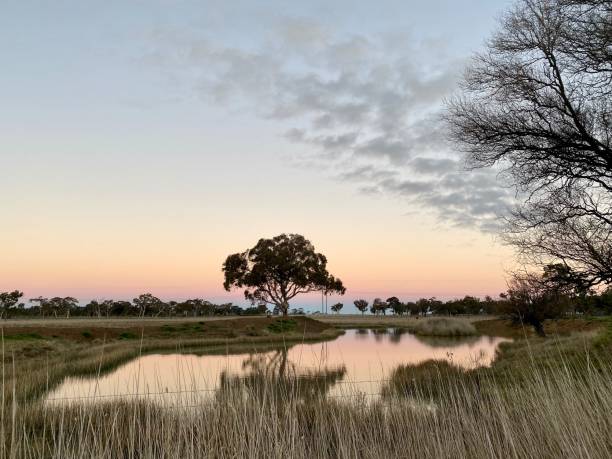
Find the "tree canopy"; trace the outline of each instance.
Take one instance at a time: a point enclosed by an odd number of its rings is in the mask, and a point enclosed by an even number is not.
[[[23,303],[19,303],[20,298],[23,296],[23,292],[16,290],[9,292],[0,292],[0,317],[5,319],[10,309],[16,306],[23,308]]]
[[[344,294],[346,290],[341,281],[327,272],[327,258],[322,254],[316,252],[312,243],[299,234],[282,234],[270,239],[260,239],[254,247],[243,252],[229,255],[223,264],[224,280],[224,287],[228,292],[233,288],[244,288],[245,298],[256,304],[266,303],[276,306],[285,316],[288,312],[289,301],[298,295],[321,290],[327,294]]]
[[[367,309],[369,304],[366,300],[362,299],[357,299],[359,300],[355,300],[354,303],[355,307],[362,313],[362,316]]]

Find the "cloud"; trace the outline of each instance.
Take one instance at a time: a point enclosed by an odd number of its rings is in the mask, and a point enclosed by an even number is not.
[[[333,32],[314,21],[300,18],[283,18],[271,32],[248,46],[231,46],[203,37],[160,41],[154,52],[166,68],[173,61],[176,74],[189,80],[202,97],[226,105],[245,105],[260,116],[284,126],[293,125],[283,136],[290,142],[309,146],[312,153],[307,157],[295,158],[297,162],[314,164],[343,180],[354,184],[359,191],[369,194],[393,195],[436,213],[440,219],[453,225],[476,227],[486,232],[496,228],[496,217],[508,208],[514,198],[512,192],[502,186],[494,171],[465,171],[462,159],[447,145],[439,114],[443,99],[452,93],[464,60],[443,58],[443,42],[427,41],[420,45],[357,34],[349,35]]]
[[[414,157],[409,164],[412,170],[419,173],[438,175],[442,173],[446,173],[458,170],[459,168],[459,162],[456,160],[448,158]]]

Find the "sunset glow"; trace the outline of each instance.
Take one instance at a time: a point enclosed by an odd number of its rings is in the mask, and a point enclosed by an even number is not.
[[[460,155],[443,142],[433,127],[443,99],[454,91],[462,62],[480,48],[506,1],[479,1],[470,10],[469,31],[456,20],[468,14],[459,3],[441,0],[403,9],[407,14],[390,14],[363,4],[351,15],[343,15],[347,2],[316,2],[288,7],[219,5],[211,9],[198,2],[131,4],[127,15],[122,1],[87,8],[75,1],[55,5],[9,2],[0,21],[0,30],[18,40],[0,40],[0,48],[7,71],[0,75],[0,95],[3,101],[0,167],[3,171],[0,290],[23,289],[26,297],[68,295],[84,300],[95,298],[130,298],[147,291],[166,299],[196,297],[245,303],[240,291],[223,291],[221,265],[227,255],[251,247],[258,239],[286,232],[303,234],[328,258],[330,271],[342,279],[348,290],[344,302],[394,295],[404,298],[497,295],[505,286],[505,272],[512,263],[512,255],[489,231],[509,194],[490,174],[464,175]],[[296,305],[318,307],[317,295],[296,300]],[[370,17],[368,25],[354,22],[357,17]],[[246,24],[253,13],[261,22]],[[376,74],[378,90],[369,85]],[[335,92],[327,93],[331,84],[339,85]],[[389,0],[388,9],[400,4]]]

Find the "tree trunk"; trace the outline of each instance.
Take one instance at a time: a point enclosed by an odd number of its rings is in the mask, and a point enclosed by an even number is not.
[[[543,323],[539,320],[533,318],[529,320],[529,324],[533,326],[535,331],[538,336],[542,337],[546,337],[546,335],[544,330]]]

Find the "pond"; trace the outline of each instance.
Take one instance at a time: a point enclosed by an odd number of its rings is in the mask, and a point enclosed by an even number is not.
[[[69,377],[47,395],[46,404],[58,404],[70,402],[87,403],[109,400],[148,398],[166,404],[188,404],[206,397],[213,397],[219,390],[238,383],[255,383],[262,380],[298,384],[307,392],[322,393],[329,397],[344,397],[358,393],[371,397],[378,397],[384,384],[400,365],[417,364],[430,360],[441,360],[465,369],[491,365],[500,344],[511,340],[499,337],[478,336],[459,338],[448,338],[416,336],[401,329],[384,329],[372,330],[350,330],[332,341],[299,344],[271,350],[219,355],[169,354],[144,355],[118,367],[110,373],[95,378]]]

